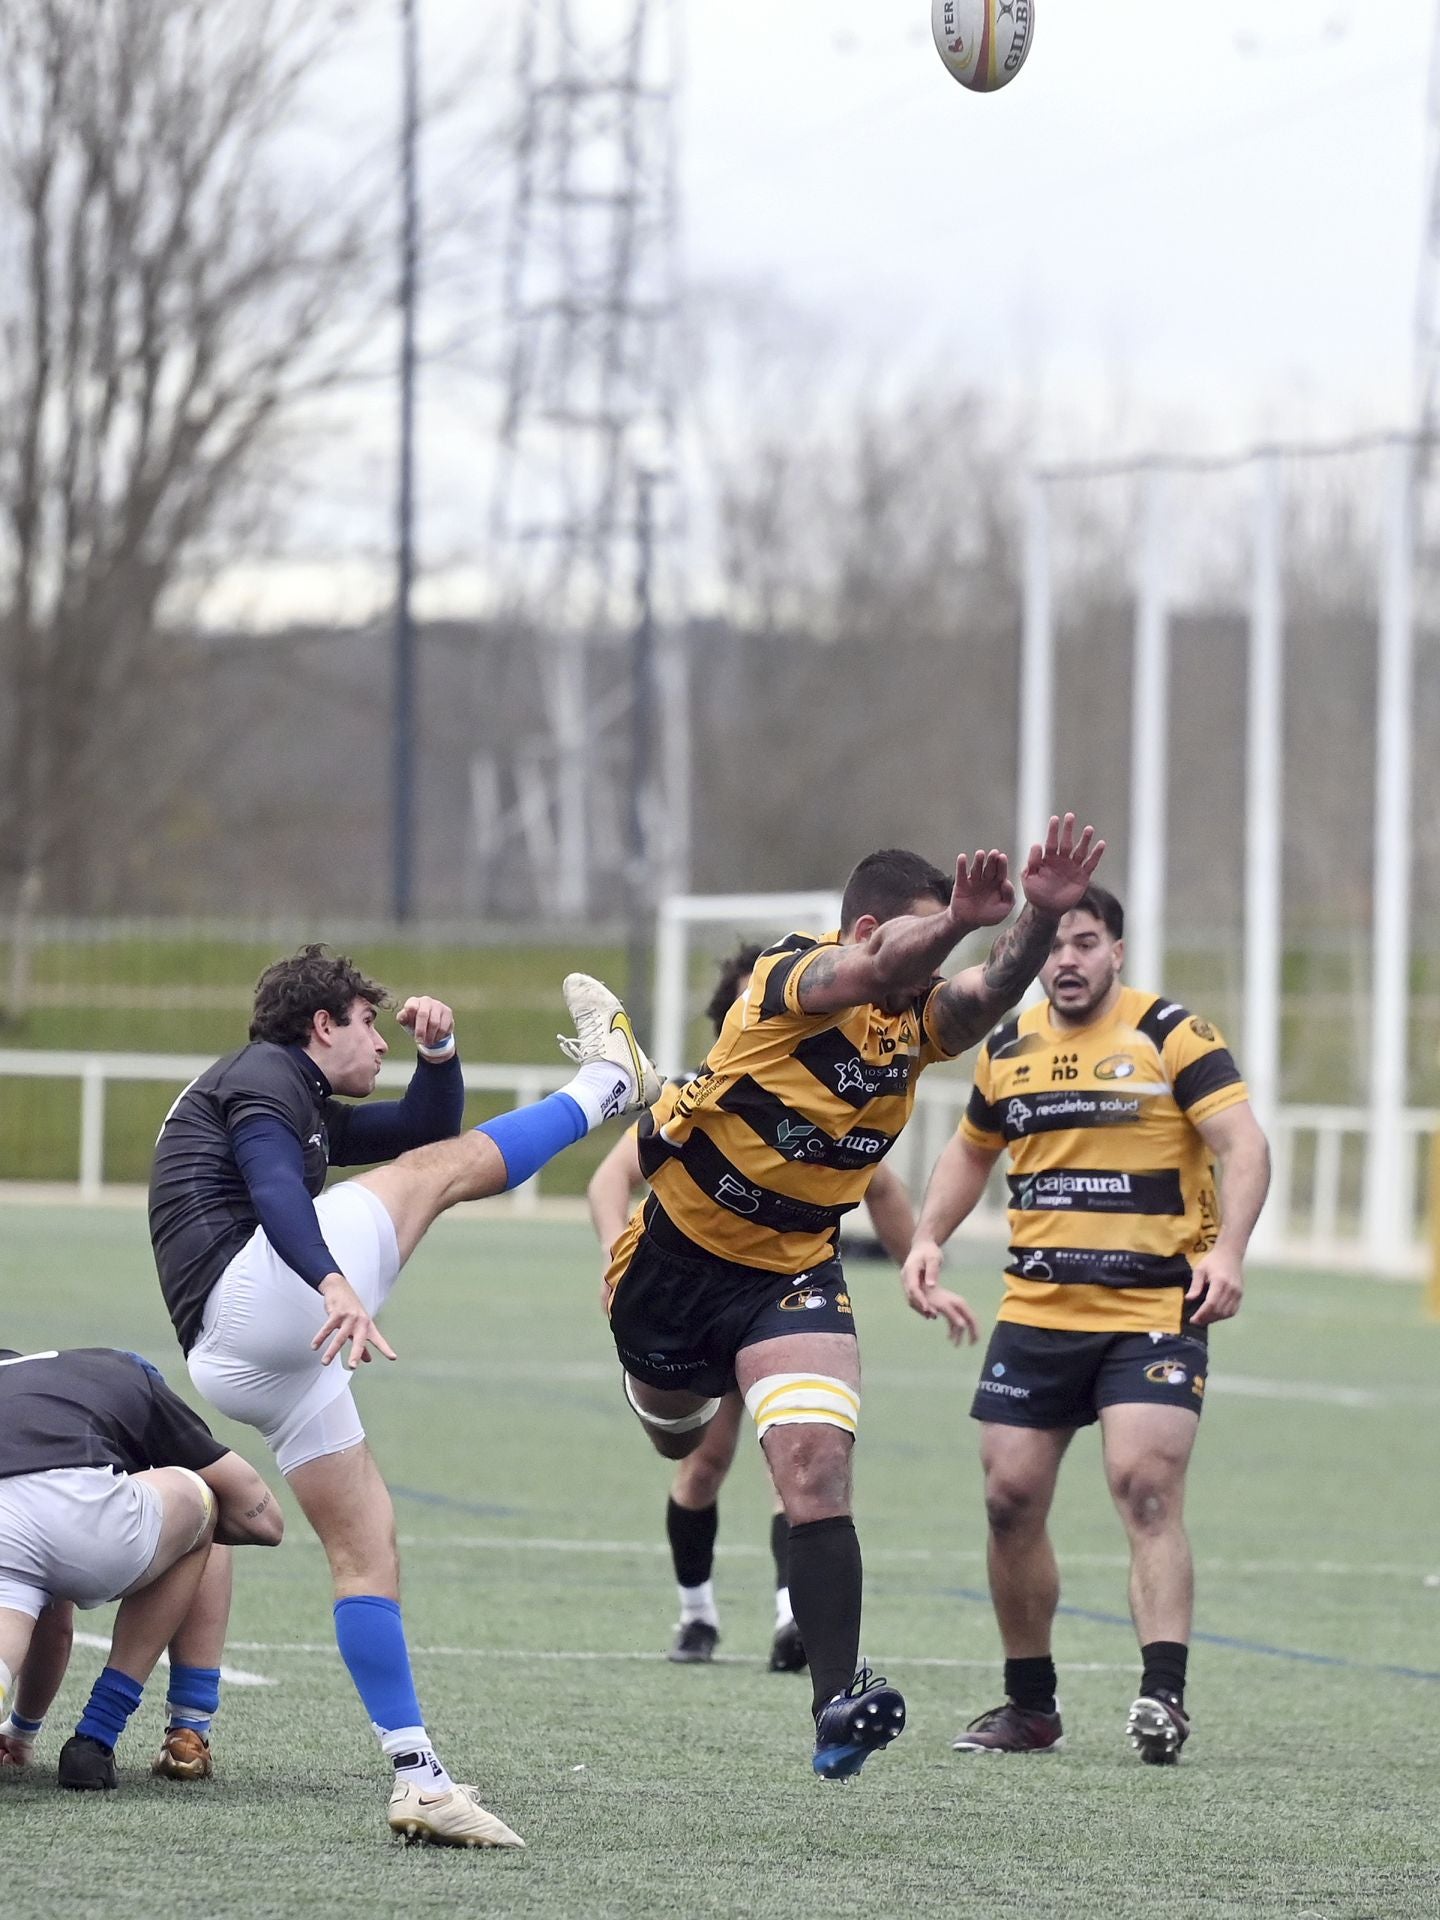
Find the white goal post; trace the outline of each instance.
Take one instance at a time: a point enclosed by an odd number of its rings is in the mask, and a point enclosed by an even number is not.
[[[749,935],[769,942],[797,929],[820,933],[839,926],[841,895],[835,891],[714,894],[675,894],[663,899],[658,909],[655,942],[654,1057],[661,1074],[674,1075],[688,1071],[695,1063],[687,1057],[686,1039],[689,1021],[688,997],[693,932],[703,927],[727,926],[731,944]]]

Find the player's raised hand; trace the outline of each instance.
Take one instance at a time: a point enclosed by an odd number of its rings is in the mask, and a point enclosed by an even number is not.
[[[949,912],[953,921],[964,926],[967,930],[1001,923],[1008,917],[1015,903],[1014,887],[1008,876],[1008,858],[1001,851],[981,849],[969,861],[963,854],[957,860]]]
[[[312,1341],[312,1349],[326,1348],[321,1357],[323,1365],[329,1365],[349,1341],[351,1351],[346,1365],[351,1371],[372,1359],[371,1347],[393,1361],[397,1357],[351,1285],[339,1272],[328,1275],[321,1283],[319,1290],[327,1311],[327,1319]]]
[[[1021,880],[1028,901],[1037,911],[1058,917],[1071,910],[1082,897],[1105,849],[1105,841],[1096,839],[1092,825],[1086,825],[1077,840],[1075,816],[1068,812],[1063,818],[1051,816],[1044,845],[1032,845]]]
[[[427,996],[410,996],[396,1014],[398,1024],[412,1033],[418,1047],[431,1051],[444,1049],[454,1037],[454,1016],[451,1008],[437,999]]]

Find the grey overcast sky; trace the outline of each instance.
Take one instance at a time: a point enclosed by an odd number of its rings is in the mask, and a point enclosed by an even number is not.
[[[971,97],[946,75],[931,45],[928,0],[679,0],[686,44],[680,110],[686,264],[694,281],[765,284],[866,361],[977,384],[1026,405],[1046,455],[1115,451],[1116,440],[1214,448],[1277,432],[1318,437],[1407,419],[1426,160],[1425,110],[1434,0],[1036,0],[1034,48],[1020,77],[998,96]],[[451,183],[509,110],[519,0],[420,0],[427,91],[466,77],[466,101],[425,149],[426,179]],[[441,358],[426,370],[421,448],[422,529],[432,555],[459,556],[486,513],[493,400],[475,374]],[[351,441],[337,498],[352,555],[383,553],[393,451],[391,401],[377,391],[336,424]],[[326,107],[334,132],[375,142],[396,110],[394,5],[379,0]],[[313,611],[356,611],[384,579],[360,557],[352,567],[286,569],[283,594]],[[495,346],[497,220],[474,261],[477,336]],[[577,0],[577,15],[623,22],[627,0]],[[492,160],[477,191],[499,216],[506,192]]]

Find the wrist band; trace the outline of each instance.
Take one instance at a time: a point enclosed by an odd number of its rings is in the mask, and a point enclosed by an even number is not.
[[[429,1047],[417,1044],[417,1050],[421,1058],[428,1063],[439,1063],[453,1054],[456,1044],[453,1029],[441,1044]]]

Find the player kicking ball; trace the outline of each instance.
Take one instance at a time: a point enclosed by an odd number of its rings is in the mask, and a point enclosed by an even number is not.
[[[260,1432],[325,1549],[331,1571],[337,1645],[394,1775],[388,1825],[407,1841],[465,1847],[519,1847],[524,1841],[447,1772],[428,1735],[414,1686],[399,1599],[399,1568],[392,1499],[367,1444],[352,1391],[353,1371],[375,1354],[396,1358],[375,1321],[397,1278],[433,1221],[450,1207],[516,1187],[603,1121],[654,1101],[660,1085],[616,996],[584,974],[569,975],[562,990],[578,1037],[561,1043],[578,1068],[563,1090],[462,1133],[464,1091],[450,1007],[428,996],[408,999],[396,1017],[415,1040],[420,1059],[402,1100],[353,1107],[336,1096],[369,1097],[388,1047],[375,1022],[387,995],[347,959],[312,945],[269,968],[258,983],[248,1044],[217,1062],[180,1095],[157,1140],[150,1189],[151,1237],[163,1292],[196,1387],[214,1407]],[[330,1166],[369,1165],[372,1170],[321,1192]]]

